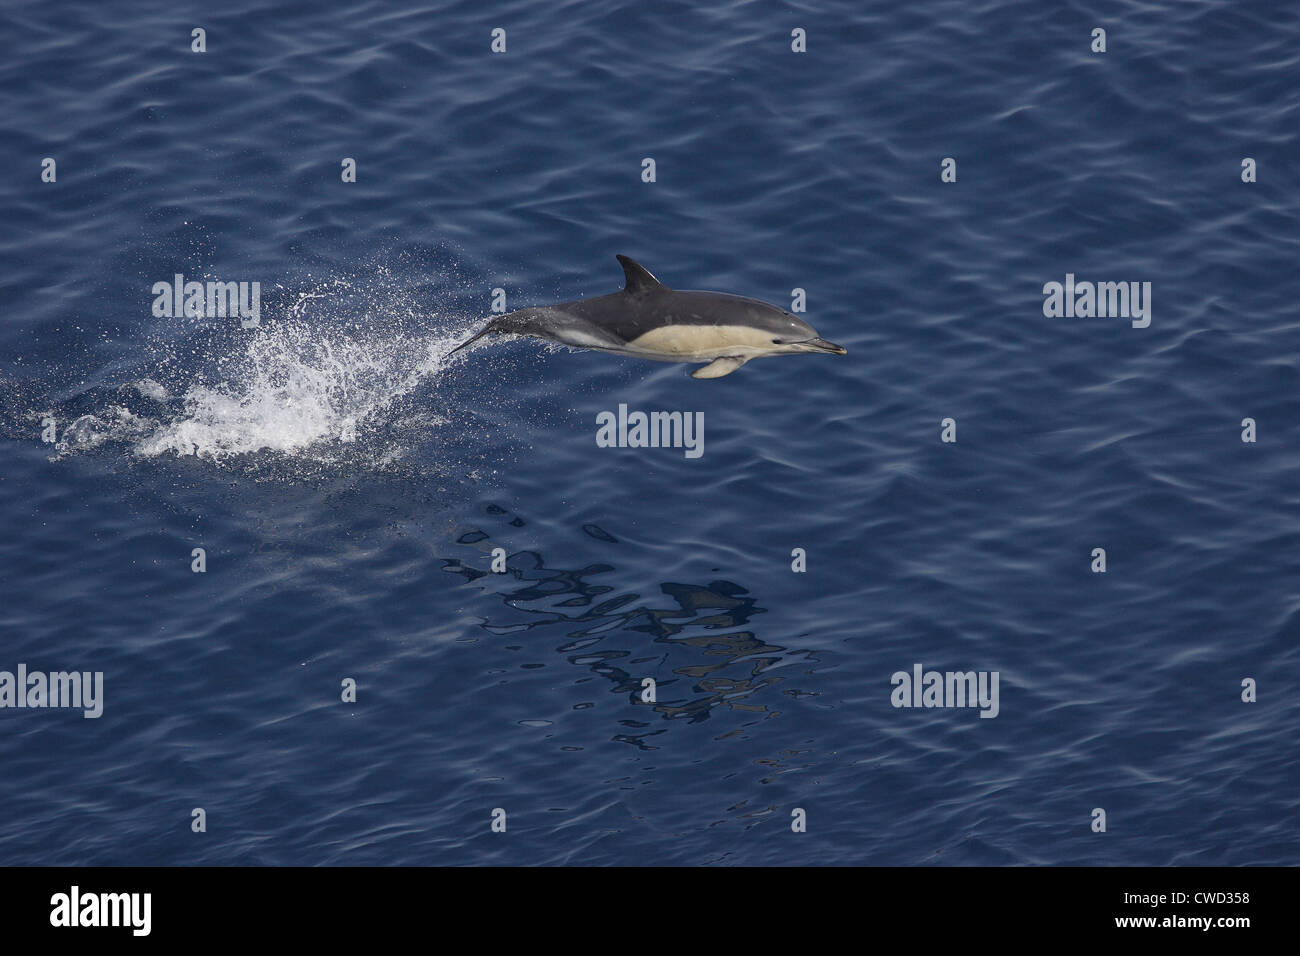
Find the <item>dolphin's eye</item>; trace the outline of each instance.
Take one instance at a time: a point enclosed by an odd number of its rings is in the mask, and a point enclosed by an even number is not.
[[[780,339],[776,338],[772,339],[772,344],[784,344],[782,340]]]

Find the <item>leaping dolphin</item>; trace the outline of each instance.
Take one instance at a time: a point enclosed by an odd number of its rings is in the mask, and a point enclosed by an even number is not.
[[[598,350],[658,361],[707,364],[691,373],[697,379],[723,377],[755,358],[783,354],[814,353],[847,354],[844,348],[821,338],[811,326],[781,308],[752,298],[707,291],[675,291],[664,285],[645,268],[627,256],[618,255],[627,280],[624,291],[589,299],[518,310],[498,317],[455,349],[453,353],[490,334],[508,334],[539,337],[572,347]]]

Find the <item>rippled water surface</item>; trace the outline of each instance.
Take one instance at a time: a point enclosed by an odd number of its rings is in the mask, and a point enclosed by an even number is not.
[[[1300,495],[1297,491],[1300,19],[1280,6],[1246,3],[628,3],[294,4],[16,3],[0,8],[0,253],[0,507],[0,669],[103,671],[104,714],[0,708],[0,859],[7,863],[189,864],[1296,864],[1300,780]],[[622,287],[616,252],[636,257],[671,286],[747,294],[786,306],[805,289],[808,321],[849,355],[764,359],[714,381],[691,380],[688,368],[515,340],[448,355],[489,313],[498,287],[512,308],[606,294]],[[703,412],[704,452],[596,447],[596,415],[619,408]],[[891,675],[914,667],[999,672],[1000,710],[892,707]],[[1151,282],[1151,321],[1044,316],[1044,283],[1078,280]],[[260,326],[229,317],[155,317],[152,287],[185,279],[260,282]],[[1107,53],[1090,52],[1092,28],[1107,29]],[[206,53],[190,52],[192,28],[206,29]]]

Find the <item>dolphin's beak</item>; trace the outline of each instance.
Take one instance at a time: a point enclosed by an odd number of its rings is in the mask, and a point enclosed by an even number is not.
[[[460,351],[491,332],[495,330],[489,325],[476,334],[447,353],[448,356]]]
[[[834,354],[842,355],[847,354],[847,350],[841,346],[821,338],[814,338],[801,343],[811,350],[816,351],[822,351]]]

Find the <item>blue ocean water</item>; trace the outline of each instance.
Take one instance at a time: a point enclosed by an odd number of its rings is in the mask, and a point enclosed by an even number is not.
[[[1297,488],[1300,15],[1284,6],[1232,2],[556,3],[68,3],[14,2],[1,7],[0,438],[0,670],[103,672],[103,713],[0,708],[0,860],[8,864],[1296,864],[1300,796],[1300,498]],[[498,287],[512,308],[609,293],[623,285],[615,253],[633,255],[671,286],[732,291],[784,305],[805,289],[808,321],[849,355],[761,359],[718,381],[692,381],[688,369],[516,340],[447,356],[489,313]],[[595,416],[619,408],[703,412],[705,450],[597,448]],[[893,707],[891,675],[914,668],[999,673],[1000,710]],[[154,283],[185,279],[260,282],[262,320],[154,316]],[[1044,315],[1044,284],[1077,280],[1151,282],[1150,321]]]

